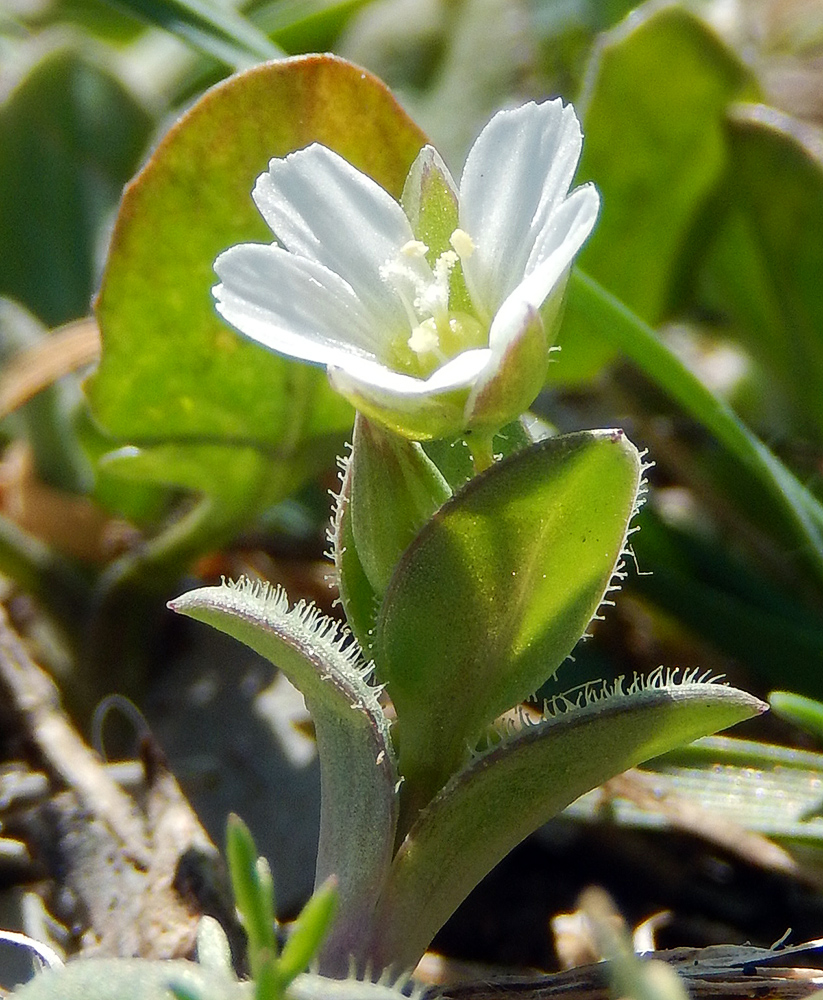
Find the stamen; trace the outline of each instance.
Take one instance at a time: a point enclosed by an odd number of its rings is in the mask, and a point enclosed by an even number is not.
[[[439,339],[436,328],[430,319],[412,329],[412,333],[407,342],[410,349],[418,355],[435,352],[439,347]]]
[[[397,259],[385,262],[379,269],[381,279],[391,286],[404,308],[410,325],[413,329],[418,321],[418,316],[415,310],[416,301],[415,294],[419,287],[419,281],[410,266]]]
[[[434,277],[437,284],[447,288],[451,272],[458,260],[458,255],[453,251],[446,251],[439,256],[434,266]]]
[[[435,263],[432,273],[432,279],[426,286],[422,288],[415,302],[415,306],[421,314],[432,316],[435,322],[443,333],[443,325],[448,323],[449,300],[450,290],[449,284],[450,274],[458,259],[455,251],[446,251],[439,256]]]
[[[473,240],[463,229],[456,228],[451,235],[449,241],[451,245],[461,259],[468,259],[474,253],[475,247]]]
[[[427,245],[421,241],[415,240],[411,240],[402,246],[399,251],[402,256],[414,258],[424,258],[429,249]]]

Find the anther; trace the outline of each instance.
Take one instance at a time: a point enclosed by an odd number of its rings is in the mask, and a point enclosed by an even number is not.
[[[461,259],[468,259],[473,254],[475,247],[473,240],[463,229],[456,228],[451,235],[449,241],[451,245]]]

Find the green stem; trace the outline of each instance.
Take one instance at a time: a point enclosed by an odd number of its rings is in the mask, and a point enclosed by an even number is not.
[[[475,474],[482,472],[493,464],[494,459],[493,444],[493,434],[484,434],[481,430],[466,435],[466,440],[472,459]]]
[[[757,479],[765,493],[786,518],[818,582],[823,584],[823,507],[782,463],[743,423],[726,401],[714,395],[658,338],[654,330],[590,276],[576,269],[571,276],[568,287],[568,302],[588,323],[618,348],[661,389],[713,435],[721,445]]]

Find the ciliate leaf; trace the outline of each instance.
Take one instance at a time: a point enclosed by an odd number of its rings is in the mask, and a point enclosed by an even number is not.
[[[153,961],[135,958],[90,958],[70,963],[63,967],[43,971],[9,995],[22,1000],[128,1000],[175,1000],[176,996],[195,997],[199,1000],[250,1000],[247,984],[238,982],[232,977],[184,960]]]
[[[397,853],[374,920],[371,956],[377,968],[389,964],[413,967],[437,931],[478,881],[522,839],[582,794],[620,772],[681,744],[740,722],[767,709],[764,704],[748,694],[717,684],[695,683],[669,684],[658,674],[660,685],[603,699],[526,728],[478,758],[446,785],[414,824]]]
[[[493,465],[446,502],[414,539],[392,578],[377,619],[374,657],[397,711],[397,735],[404,792],[412,811],[422,806],[465,761],[468,750],[488,723],[535,691],[566,659],[599,607],[620,557],[640,487],[641,461],[635,448],[620,431],[592,431],[550,438]]]
[[[315,726],[321,774],[321,825],[316,878],[318,885],[336,875],[340,898],[340,918],[326,941],[321,960],[322,967],[336,974],[346,974],[348,957],[359,945],[356,935],[371,913],[391,859],[396,819],[396,773],[388,722],[379,703],[376,690],[366,683],[357,648],[338,624],[302,602],[291,610],[282,591],[244,583],[203,588],[185,594],[169,604],[175,611],[204,622],[236,638],[273,662],[302,693]]]
[[[370,656],[374,635],[374,628],[379,602],[358,554],[353,534],[351,502],[351,458],[344,459],[340,490],[336,497],[331,533],[332,555],[334,560],[339,594],[348,624],[365,654]]]

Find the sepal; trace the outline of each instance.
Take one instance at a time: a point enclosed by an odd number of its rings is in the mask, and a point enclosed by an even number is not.
[[[382,597],[401,556],[419,530],[452,493],[445,479],[418,443],[390,433],[358,414],[355,424],[351,462],[351,529],[359,561],[375,594]]]

